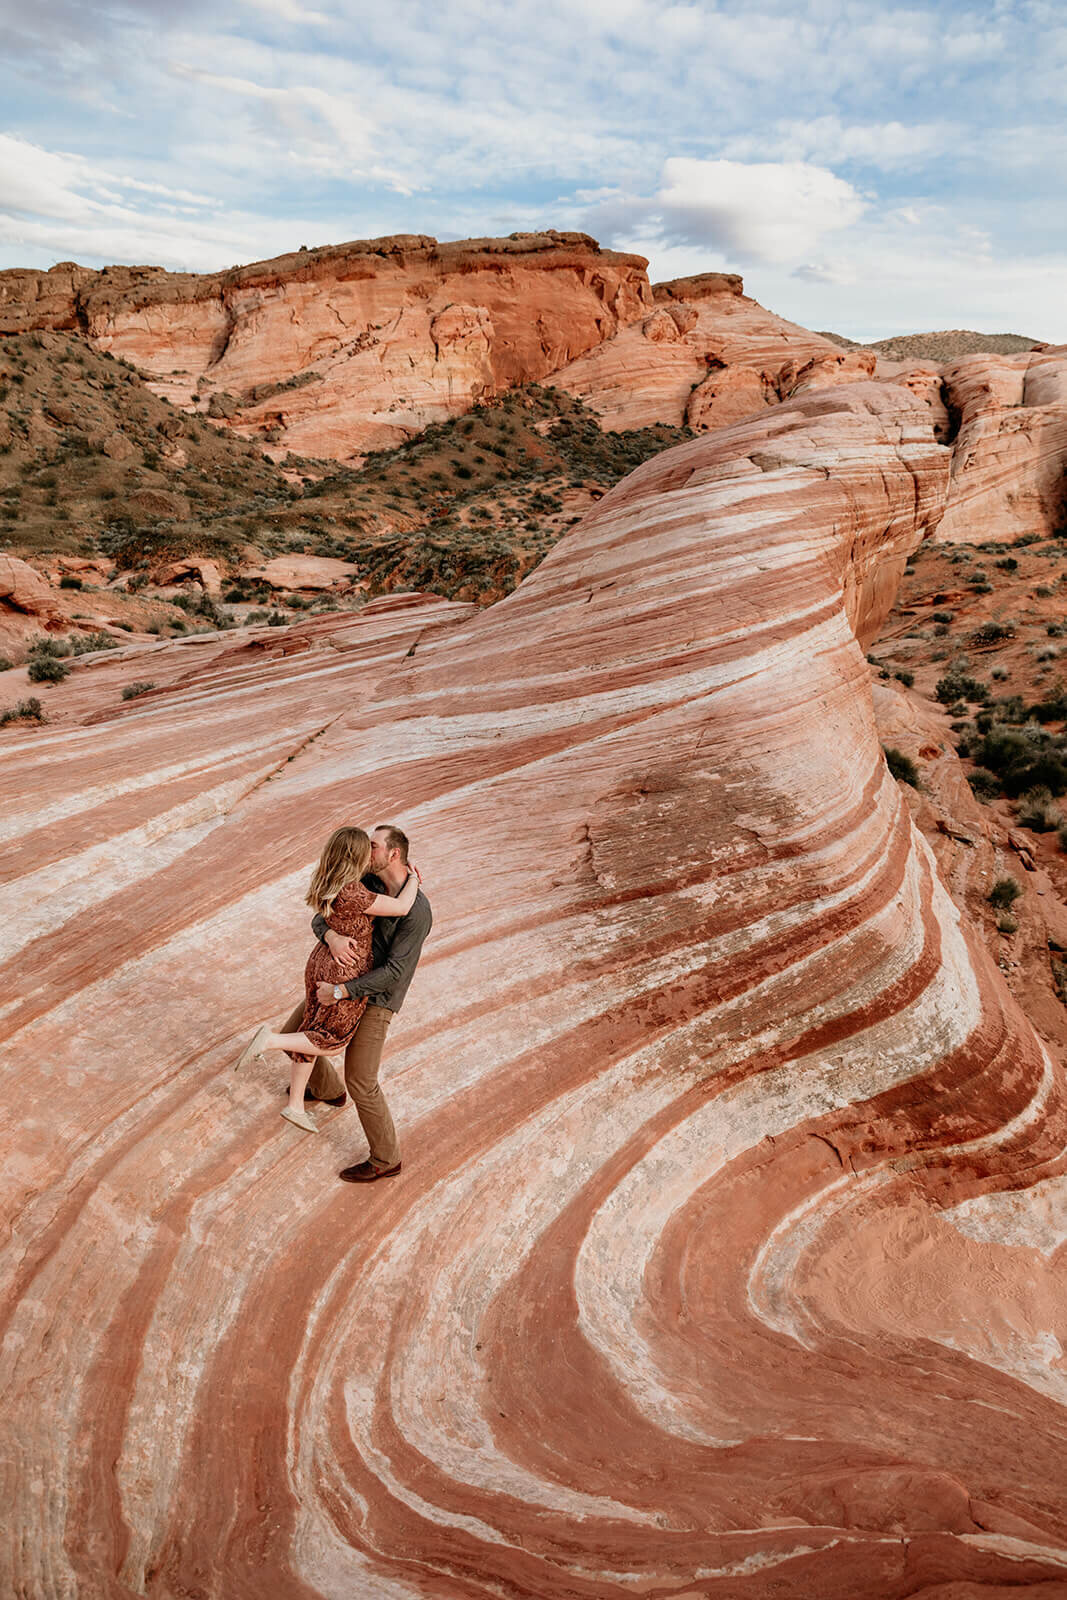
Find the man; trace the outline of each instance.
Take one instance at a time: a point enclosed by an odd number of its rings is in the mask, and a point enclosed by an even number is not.
[[[369,1159],[341,1171],[340,1177],[347,1182],[371,1182],[401,1172],[400,1148],[393,1121],[377,1077],[388,1026],[404,999],[432,923],[431,906],[420,888],[410,912],[399,918],[373,917],[372,967],[368,972],[341,985],[318,984],[319,998],[324,1004],[341,998],[342,988],[353,998],[368,996],[368,1004],[344,1057],[344,1077],[370,1147]],[[376,893],[397,895],[408,879],[408,838],[393,825],[380,825],[372,832],[370,867],[362,882]],[[343,1105],[345,1095],[327,1056],[317,1058],[304,1098]],[[312,926],[317,937],[325,941],[336,960],[343,962],[351,958],[351,940],[331,930],[322,916],[316,914]],[[305,1005],[301,1001],[282,1028],[283,1033],[301,1030]]]

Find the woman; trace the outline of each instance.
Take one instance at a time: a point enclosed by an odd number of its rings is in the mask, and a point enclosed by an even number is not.
[[[327,842],[311,880],[306,900],[325,919],[333,930],[357,941],[358,957],[346,967],[336,961],[325,944],[317,942],[305,966],[305,1006],[302,1032],[285,1034],[273,1032],[269,1023],[261,1025],[237,1061],[235,1070],[272,1047],[286,1051],[292,1060],[288,1103],[281,1115],[304,1131],[318,1131],[304,1108],[303,1096],[317,1055],[343,1051],[353,1036],[367,1004],[366,998],[351,999],[341,984],[367,971],[371,964],[371,916],[403,916],[411,909],[418,891],[418,877],[413,871],[397,898],[375,894],[360,883],[370,861],[371,840],[360,828],[344,827],[336,830]],[[317,986],[323,983],[333,984],[333,1003],[324,1004],[318,1000]]]

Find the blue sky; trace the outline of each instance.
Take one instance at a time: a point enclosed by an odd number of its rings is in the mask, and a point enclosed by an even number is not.
[[[318,244],[406,231],[452,238],[550,226],[585,229],[605,244],[647,255],[654,280],[717,268],[743,272],[748,292],[785,316],[861,338],[947,326],[1022,332],[1067,343],[1067,119],[1067,5],[1039,0],[893,5],[881,0],[397,0],[371,5],[332,0],[0,0],[0,267],[149,262],[202,271]]]

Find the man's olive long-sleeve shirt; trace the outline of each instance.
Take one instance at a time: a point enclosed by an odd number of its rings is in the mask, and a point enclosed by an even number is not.
[[[432,927],[432,915],[429,901],[420,888],[410,911],[403,917],[372,917],[372,966],[368,972],[347,982],[344,986],[351,998],[367,997],[369,1004],[383,1007],[393,1012],[400,1009],[419,959],[422,946]],[[366,874],[361,881],[373,893],[391,896],[392,892],[384,882],[374,874]],[[317,913],[312,924],[316,937],[322,940],[329,927],[328,921]]]

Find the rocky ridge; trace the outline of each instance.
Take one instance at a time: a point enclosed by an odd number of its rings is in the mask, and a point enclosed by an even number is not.
[[[880,732],[863,653],[880,634],[906,564],[946,515],[953,456],[927,398],[903,385],[861,383],[807,393],[660,455],[617,485],[508,598],[480,613],[414,597],[255,639],[155,647],[190,670],[124,708],[115,661],[84,661],[56,696],[79,692],[94,729],[47,727],[9,746],[0,779],[16,918],[0,1032],[20,1072],[19,1121],[6,1102],[5,1211],[16,1223],[0,1259],[6,1317],[7,1525],[0,1565],[11,1592],[90,1589],[105,1573],[109,1594],[444,1595],[606,1599],[645,1590],[750,1600],[896,1600],[1062,1591],[1067,1569],[1067,1502],[1062,1481],[1067,1088],[1061,1059],[1033,1029],[918,825],[976,826],[948,804],[957,763],[939,717],[883,684]],[[435,933],[390,1046],[387,1083],[406,1141],[402,1178],[358,1198],[332,1175],[359,1153],[350,1111],[324,1112],[320,1138],[302,1141],[278,1119],[279,1062],[234,1079],[228,1066],[254,1021],[287,1005],[309,940],[301,894],[316,840],[353,809],[410,827],[436,913]],[[923,799],[893,782],[879,745],[910,723],[943,775]],[[115,1068],[116,1016],[144,1042]],[[991,873],[999,844],[971,852]]]
[[[602,250],[588,235],[552,232],[441,244],[426,235],[399,236],[296,253],[214,275],[172,274],[158,268],[110,268],[94,273],[67,263],[46,272],[0,272],[0,334],[44,329],[77,331],[98,348],[133,362],[159,394],[262,443],[274,453],[353,460],[369,449],[384,448],[514,387],[550,379],[587,401],[609,427],[716,426],[778,399],[795,388],[870,373],[871,358],[845,356],[829,341],[767,312],[744,295],[737,275],[710,273],[652,288],[644,258]]]

